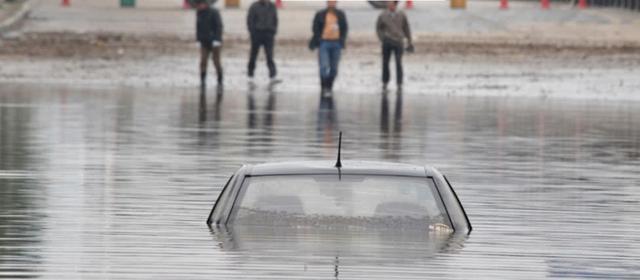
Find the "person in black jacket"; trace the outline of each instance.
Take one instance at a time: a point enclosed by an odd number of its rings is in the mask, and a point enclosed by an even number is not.
[[[200,72],[201,76],[201,84],[204,88],[206,84],[207,68],[207,61],[211,53],[213,62],[216,69],[218,86],[222,86],[223,82],[223,72],[220,55],[222,45],[223,25],[221,16],[218,10],[212,7],[204,0],[198,0],[195,2],[197,10],[196,35],[201,47]]]
[[[348,31],[348,26],[345,13],[343,11],[336,8],[336,1],[327,1],[327,8],[317,12],[314,18],[312,28],[313,35],[309,43],[310,50],[319,49],[319,68],[322,91],[324,95],[330,95],[332,91],[334,82],[338,72],[338,66],[341,54],[341,50],[345,48],[345,43]]]
[[[390,80],[390,72],[389,65],[392,52],[395,56],[396,76],[396,81],[398,88],[402,88],[403,80],[403,72],[402,59],[405,48],[405,40],[409,43],[406,49],[410,54],[414,50],[409,22],[407,16],[403,11],[399,11],[397,6],[399,1],[387,1],[388,8],[379,15],[376,25],[376,32],[381,43],[382,49],[382,74],[383,90],[387,90],[387,85]]]
[[[276,6],[270,0],[258,0],[252,4],[248,12],[247,19],[247,27],[250,34],[251,42],[250,56],[248,66],[248,76],[251,80],[253,78],[256,65],[256,61],[259,50],[261,46],[264,47],[269,72],[269,76],[273,82],[279,82],[276,78],[277,72],[273,56],[275,36],[277,32],[278,24],[278,18]]]

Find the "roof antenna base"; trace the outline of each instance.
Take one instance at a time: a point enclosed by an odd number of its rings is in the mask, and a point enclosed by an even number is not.
[[[339,132],[339,136],[338,151],[337,160],[335,164],[336,169],[337,168],[341,168],[342,167],[341,158],[341,149],[342,135],[342,131]]]

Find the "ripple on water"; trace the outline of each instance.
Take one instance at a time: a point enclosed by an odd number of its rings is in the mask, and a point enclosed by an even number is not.
[[[210,92],[203,98],[196,92],[172,90],[163,94],[146,91],[50,88],[46,89],[4,85],[0,103],[0,278],[91,279],[185,279],[442,279],[639,278],[640,231],[640,190],[640,106],[637,102],[486,97],[448,97],[406,92],[382,94],[337,93],[333,99],[319,98],[316,94],[286,90],[228,90],[221,95]],[[450,177],[476,230],[468,237],[379,230],[349,232],[296,228],[258,228],[208,229],[204,221],[224,183],[240,164],[302,159],[334,159],[337,130],[345,131],[344,157],[349,159],[382,160],[434,165]]]

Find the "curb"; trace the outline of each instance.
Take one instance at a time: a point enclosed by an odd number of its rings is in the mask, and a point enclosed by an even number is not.
[[[20,8],[12,15],[8,18],[1,22],[0,23],[0,34],[4,33],[10,30],[20,24],[22,20],[26,18],[29,14],[31,10],[32,4],[31,5],[32,0],[27,0],[22,3]]]

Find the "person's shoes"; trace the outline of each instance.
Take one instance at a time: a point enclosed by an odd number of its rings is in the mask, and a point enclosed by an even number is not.
[[[383,83],[382,88],[383,91],[387,91],[388,88],[388,84],[387,83]]]
[[[224,75],[220,74],[217,76],[217,80],[218,86],[222,86],[224,81],[223,76]]]
[[[397,90],[402,90],[403,84],[401,83],[397,83]]]
[[[333,91],[334,81],[335,81],[335,77],[331,78],[328,78],[326,82],[326,87],[330,90],[328,91]]]
[[[282,80],[276,77],[271,77],[270,80],[270,84],[273,85],[277,84],[282,83]]]

